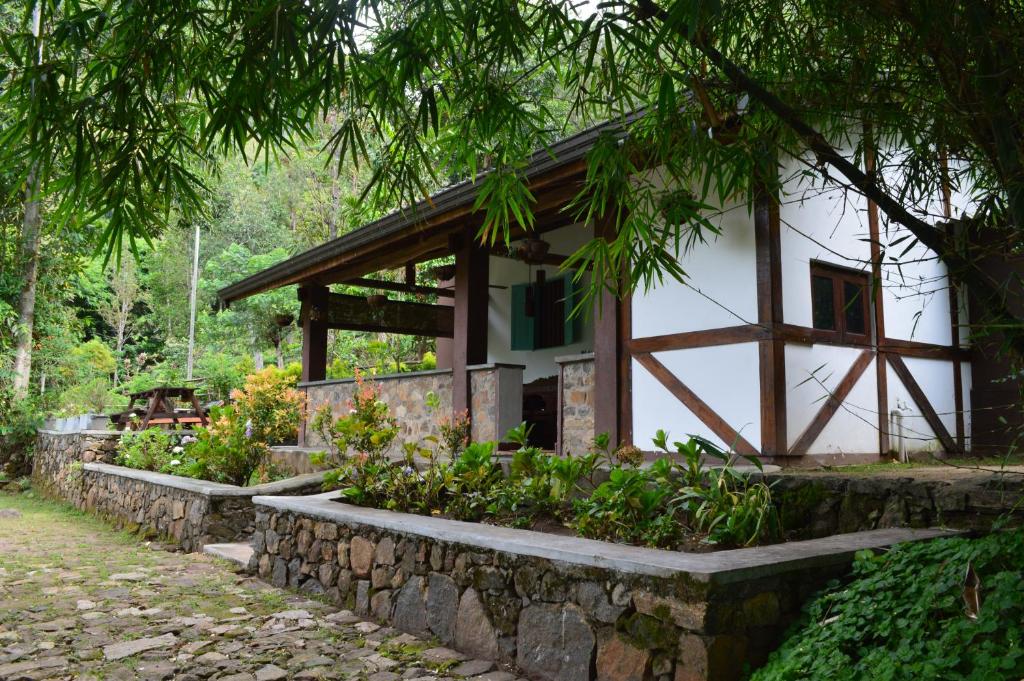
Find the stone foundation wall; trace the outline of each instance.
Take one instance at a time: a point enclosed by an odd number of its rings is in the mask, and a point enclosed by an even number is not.
[[[122,433],[111,431],[90,431],[68,432],[40,430],[37,435],[33,464],[32,483],[34,488],[47,496],[66,500],[77,505],[81,497],[82,465],[90,462],[112,463]]]
[[[302,499],[258,498],[252,568],[274,585],[327,596],[331,601],[410,633],[432,637],[473,656],[512,663],[532,678],[554,681],[620,680],[685,681],[732,681],[742,678],[745,664],[761,665],[808,595],[847,570],[854,551],[937,534],[900,530],[713,554],[681,554],[348,506],[323,495]]]
[[[419,440],[429,435],[438,436],[437,421],[440,415],[450,415],[452,410],[452,377],[450,369],[368,378],[381,389],[380,399],[389,406],[391,413],[398,421],[400,431],[397,441]],[[305,445],[311,447],[324,447],[323,439],[309,427],[309,421],[323,404],[328,404],[336,419],[349,411],[349,402],[357,386],[353,379],[344,379],[303,384],[307,401],[307,421],[305,429]],[[429,392],[436,394],[440,404],[436,410],[427,409],[426,400]]]
[[[943,472],[943,477],[906,477],[811,474],[777,474],[768,476],[785,527],[794,537],[804,539],[882,528],[942,526],[963,529],[989,531],[994,521],[1006,515],[1016,524],[1024,524],[1024,477],[1013,474],[1004,476],[951,469]]]
[[[559,444],[559,453],[563,455],[568,454],[581,455],[587,452],[595,435],[594,390],[594,361],[592,355],[587,355],[577,358],[560,358],[560,387],[559,400],[561,427],[561,438]]]

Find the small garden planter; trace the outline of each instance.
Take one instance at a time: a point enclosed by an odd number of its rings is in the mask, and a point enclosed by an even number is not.
[[[847,571],[855,551],[950,534],[943,530],[886,529],[776,545],[699,554],[675,552],[340,504],[337,491],[308,497],[255,496],[254,560],[260,576],[279,586],[327,596],[336,603],[410,633],[433,637],[472,656],[514,663],[533,678],[563,681],[598,679],[656,679],[660,681],[732,680],[741,678],[745,662],[756,666],[764,661],[809,594]]]

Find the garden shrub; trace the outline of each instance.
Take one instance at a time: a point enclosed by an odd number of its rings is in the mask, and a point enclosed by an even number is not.
[[[787,681],[801,679],[826,679],[839,681],[1018,680],[1024,675],[1024,529],[994,533],[978,539],[952,538],[900,545],[883,554],[859,553],[854,563],[852,583],[834,586],[805,606],[803,616],[765,666],[753,674],[752,681]],[[965,605],[964,586],[969,566],[980,579],[981,606],[973,619]]]
[[[125,433],[120,445],[117,462],[121,465],[242,486],[268,481],[278,476],[269,463],[270,445],[294,437],[303,416],[304,396],[294,388],[294,380],[285,372],[272,367],[246,377],[244,388],[232,392],[233,404],[210,409],[208,427],[195,427],[194,436],[185,436],[178,442],[172,432],[154,428],[136,433]]]
[[[8,479],[14,479],[27,475],[31,472],[31,461],[37,430],[42,426],[43,416],[33,399],[16,398],[12,390],[0,387],[0,475]]]
[[[320,408],[312,424],[331,448],[324,456],[336,467],[325,475],[325,489],[339,489],[347,500],[358,505],[530,528],[542,520],[554,520],[584,536],[668,548],[694,544],[749,545],[778,538],[781,534],[770,487],[736,470],[734,456],[697,437],[673,444],[679,461],[665,456],[644,467],[642,451],[632,447],[612,451],[607,436],[596,437],[591,451],[583,455],[554,456],[528,444],[529,431],[525,423],[509,432],[505,439],[518,444],[505,476],[495,456],[496,443],[469,443],[469,419],[461,416],[440,422],[441,436],[403,444],[400,457],[390,461],[386,456],[399,430],[375,386],[357,376],[358,385],[348,412],[335,421],[328,406]],[[704,456],[721,460],[721,468],[710,469],[703,463]],[[655,444],[668,452],[667,435],[660,432]],[[597,483],[597,470],[607,468],[607,480]],[[436,409],[437,399],[428,395],[428,406]]]

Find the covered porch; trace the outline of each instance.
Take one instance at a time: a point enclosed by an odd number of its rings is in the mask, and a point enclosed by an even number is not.
[[[373,377],[402,428],[401,441],[436,434],[439,418],[465,414],[470,418],[473,440],[497,440],[524,419],[533,425],[536,445],[561,452],[581,452],[596,433],[609,432],[614,443],[625,440],[628,426],[619,422],[623,400],[628,400],[628,362],[621,351],[622,330],[628,327],[628,308],[608,293],[601,302],[601,313],[570,315],[579,294],[570,274],[559,270],[566,257],[595,235],[594,227],[574,222],[564,208],[579,193],[585,170],[584,155],[602,129],[596,127],[537,154],[526,172],[535,201],[535,229],[512,231],[510,245],[485,246],[476,239],[484,215],[473,210],[479,184],[463,183],[443,191],[404,212],[397,212],[220,290],[222,305],[283,286],[298,285],[303,340],[301,389],[305,390],[310,414],[325,403],[340,415],[355,386],[353,379],[327,380],[329,330],[334,329],[436,337],[437,369]],[[414,294],[419,303],[386,299],[382,293]],[[301,435],[301,444],[318,447],[317,436],[307,427]],[[366,296],[331,291],[332,284],[365,290]],[[398,281],[381,279],[382,271],[401,271]],[[427,395],[436,395],[433,408],[427,406]]]

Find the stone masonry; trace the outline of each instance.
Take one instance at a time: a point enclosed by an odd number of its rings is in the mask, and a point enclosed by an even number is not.
[[[205,544],[240,541],[252,535],[254,528],[255,511],[252,502],[252,496],[266,493],[307,494],[320,492],[323,475],[317,474],[302,476],[279,482],[245,488],[202,482],[174,476],[107,465],[87,464],[82,471],[82,495],[78,504],[83,509],[108,518],[117,525],[172,540],[186,551],[200,551]]]
[[[762,664],[808,595],[847,570],[853,551],[868,544],[818,539],[828,549],[817,553],[796,547],[781,553],[768,546],[768,563],[739,559],[737,566],[715,574],[666,569],[654,564],[663,559],[730,565],[710,554],[687,558],[674,553],[351,507],[322,496],[290,501],[258,497],[251,568],[274,585],[325,596],[333,602],[417,636],[434,637],[468,655],[514,664],[532,678],[554,681],[732,681],[743,677],[743,664]],[[918,537],[908,530],[886,530],[886,541]],[[565,559],[546,558],[543,553],[558,554]],[[771,561],[791,564],[779,570]],[[467,533],[480,539],[461,540]]]
[[[587,452],[595,435],[594,390],[594,361],[591,354],[570,358],[560,358],[560,392],[559,396],[561,427],[560,454],[582,455]]]
[[[380,399],[388,405],[392,415],[398,420],[400,431],[397,442],[419,440],[429,435],[438,435],[437,421],[440,416],[451,414],[452,377],[449,370],[430,371],[367,378],[381,389]],[[306,393],[309,418],[324,404],[329,404],[335,419],[348,412],[350,400],[356,387],[355,379],[341,379],[299,385]],[[313,447],[324,446],[322,439],[307,424],[305,436],[307,445]],[[436,410],[431,410],[426,403],[426,395],[431,392],[438,396],[440,404]]]
[[[89,431],[71,432],[39,431],[33,469],[33,486],[44,495],[65,500],[79,508],[105,516],[117,525],[172,540],[186,551],[199,551],[205,544],[245,540],[253,532],[255,513],[251,497],[262,494],[312,494],[321,491],[322,474],[304,475],[269,484],[243,488],[109,465],[114,458],[121,433],[112,431]]]
[[[401,443],[421,440],[428,436],[439,436],[438,421],[452,416],[452,375],[450,370],[433,370],[366,378],[380,389],[380,400],[387,404],[400,429],[393,451],[398,451]],[[509,380],[508,372],[512,365],[483,365],[470,368],[470,412],[472,419],[472,437],[475,442],[498,440],[508,428],[518,425],[521,415],[521,367],[517,367],[520,393],[513,392],[513,405],[502,404],[503,399],[508,400],[502,380]],[[329,404],[335,419],[347,413],[356,384],[353,378],[309,383],[299,386],[306,391],[309,419],[323,404]],[[310,428],[307,421],[305,428],[305,446],[310,447],[324,447],[323,439]],[[427,396],[430,392],[438,397],[438,407],[431,409],[427,404]],[[504,412],[511,405],[517,413],[512,417]]]
[[[948,469],[938,477],[911,470],[899,476],[803,473],[779,473],[766,476],[781,514],[783,525],[794,539],[805,539],[880,528],[941,526],[962,529],[989,531],[997,519],[1004,518],[1017,525],[1024,523],[1024,476],[1013,473],[1005,475],[976,471]]]
[[[121,433],[112,431],[91,431],[65,432],[40,430],[37,436],[33,464],[32,481],[33,487],[48,496],[67,500],[74,503],[81,497],[82,467],[83,463],[113,463]]]

